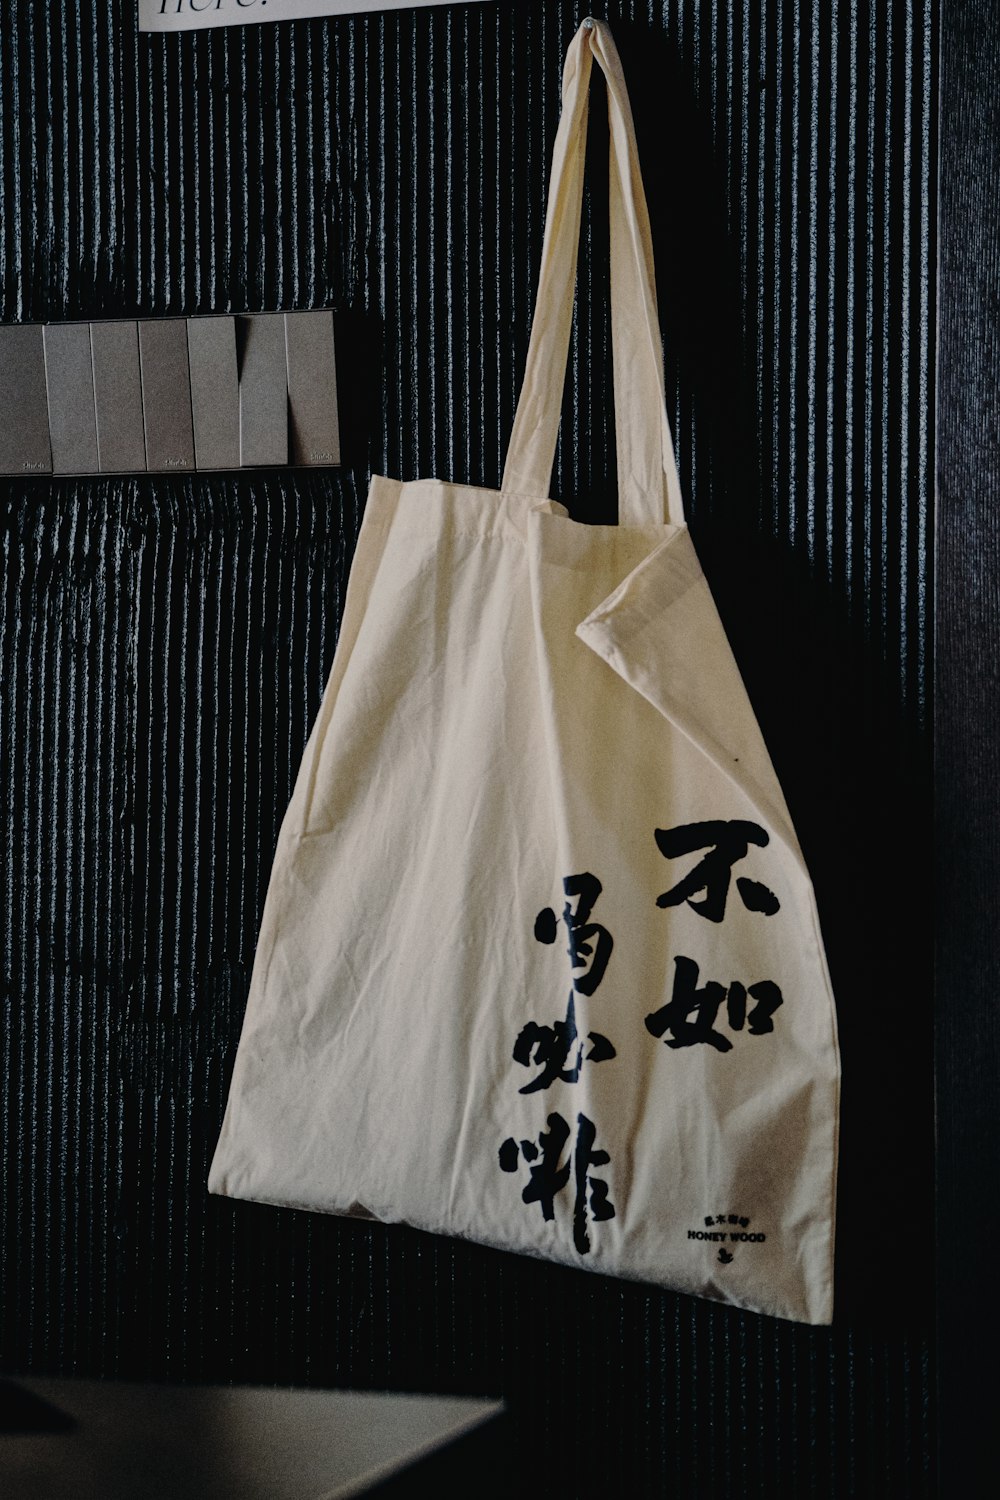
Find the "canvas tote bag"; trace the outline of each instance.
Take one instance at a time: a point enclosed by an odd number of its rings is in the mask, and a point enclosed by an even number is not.
[[[229,1100],[208,1184],[215,1194],[390,1221],[639,1280],[814,1324],[830,1321],[839,1067],[832,996],[810,881],[759,729],[685,526],[666,409],[649,227],[628,100],[616,49],[604,24],[584,25],[568,50],[540,279],[525,379],[501,490],[374,478],[353,565],[334,665],[280,834]],[[547,497],[568,352],[581,211],[589,78],[595,57],[606,77],[609,97],[613,345],[620,498],[619,526],[580,525]]]

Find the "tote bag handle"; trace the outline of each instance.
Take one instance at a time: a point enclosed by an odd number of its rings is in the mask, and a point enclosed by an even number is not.
[[[564,67],[561,117],[553,153],[543,252],[525,375],[514,423],[502,483],[503,491],[542,496],[549,494],[569,351],[580,232],[592,62],[595,56],[606,78],[610,135],[609,188],[612,337],[620,523],[634,525],[684,522],[683,503],[665,404],[662,349],[656,300],[651,234],[630,105],[617,49],[605,23],[587,18],[569,46]]]
[[[580,231],[592,61],[595,56],[607,80],[610,137],[609,186],[612,336],[620,521],[628,525],[684,523],[683,503],[665,405],[662,351],[656,299],[651,236],[630,105],[617,49],[606,24],[589,18],[583,23],[569,47],[564,68],[561,117],[553,154],[543,252],[525,375],[511,436],[502,485],[503,491],[542,496],[549,494],[570,342]]]

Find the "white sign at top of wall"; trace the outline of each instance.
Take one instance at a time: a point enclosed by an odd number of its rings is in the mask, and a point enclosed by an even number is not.
[[[139,30],[145,32],[172,32],[214,27],[335,15],[409,9],[432,4],[441,4],[443,0],[138,0]]]

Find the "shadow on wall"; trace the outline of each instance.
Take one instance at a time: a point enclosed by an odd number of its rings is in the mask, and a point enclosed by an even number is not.
[[[879,601],[864,594],[859,553],[885,525],[886,580],[874,577],[870,593],[893,589],[892,537],[907,528],[905,474],[887,494],[888,521],[881,523],[844,451],[827,455],[834,474],[841,465],[861,502],[852,522],[836,513],[812,554],[791,532],[792,508],[805,509],[807,476],[798,439],[784,493],[777,491],[776,476],[790,467],[783,453],[762,454],[757,435],[771,433],[774,402],[786,435],[794,397],[780,391],[769,364],[760,387],[740,330],[761,314],[742,285],[739,250],[725,210],[726,165],[713,142],[709,112],[692,94],[690,66],[681,64],[670,39],[644,26],[614,23],[630,89],[650,206],[667,371],[668,403],[676,374],[710,469],[691,478],[683,432],[677,445],[692,533],[781,780],[814,882],[837,1004],[843,1074],[838,1222],[837,1318],[916,1328],[932,1321],[933,1125],[929,841],[931,806],[929,739],[893,660],[879,636]],[[866,447],[861,415],[855,418],[854,453]],[[844,390],[832,390],[834,409],[847,411]],[[778,349],[772,365],[788,365],[787,351]],[[914,619],[914,634],[927,630],[926,620]],[[886,615],[902,606],[882,599]],[[786,282],[798,272],[782,266]]]

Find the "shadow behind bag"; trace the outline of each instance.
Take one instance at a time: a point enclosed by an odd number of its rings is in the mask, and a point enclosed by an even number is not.
[[[666,413],[650,234],[630,110],[617,52],[603,23],[581,27],[567,54],[540,278],[526,372],[501,490],[373,478],[331,674],[279,838],[232,1085],[208,1186],[227,1196],[398,1222],[816,1324],[830,1321],[839,1068],[833,1002],[811,886],[779,785],[686,528]],[[595,57],[607,79],[610,128],[611,284],[620,525],[582,526],[548,496],[569,344],[581,211],[590,72]]]

